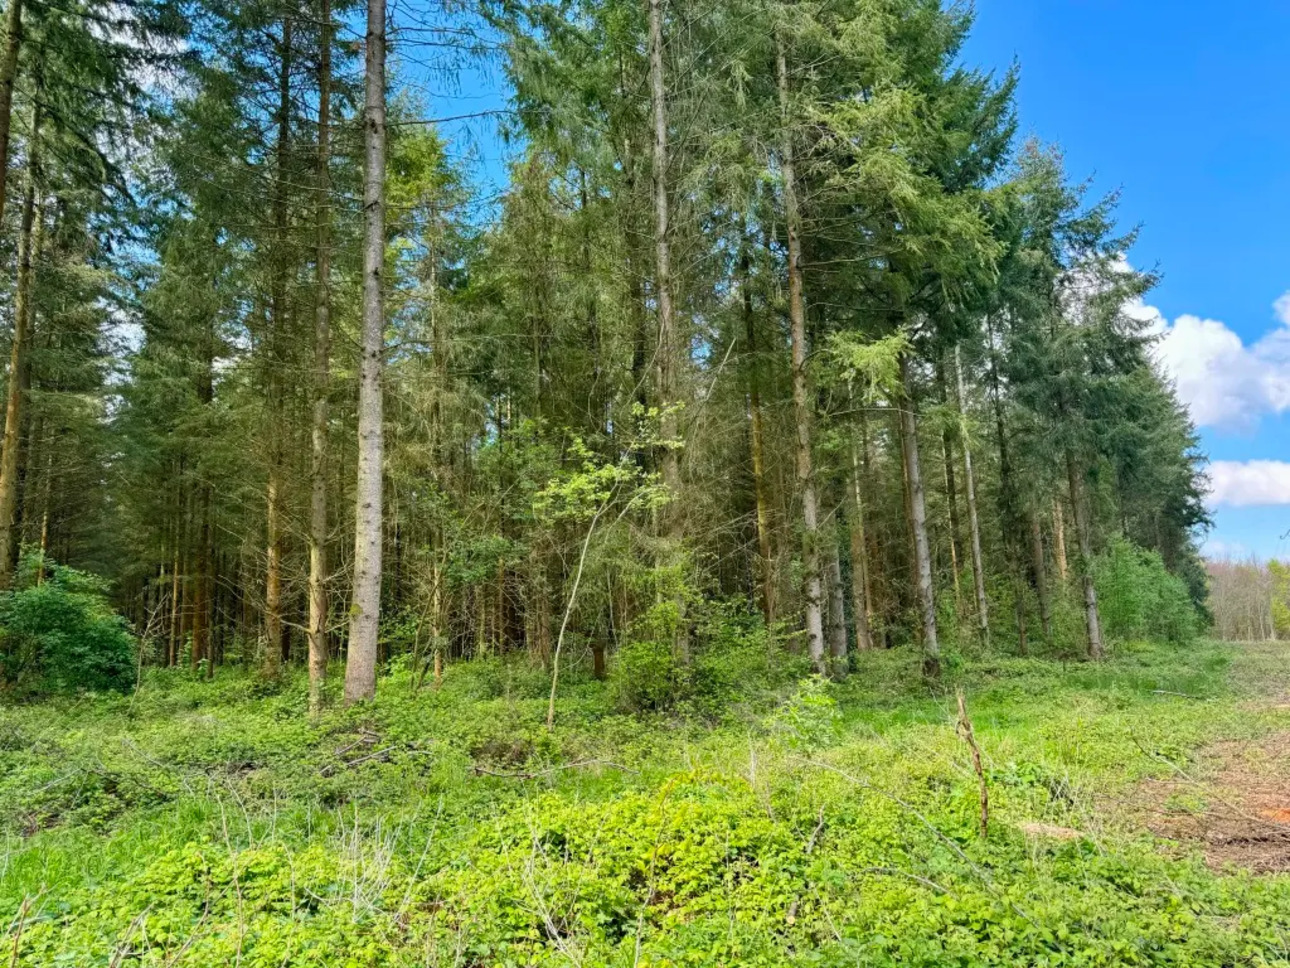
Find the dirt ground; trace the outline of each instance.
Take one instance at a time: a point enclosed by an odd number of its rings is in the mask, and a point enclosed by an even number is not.
[[[1238,867],[1261,873],[1290,872],[1290,730],[1278,730],[1254,739],[1216,742],[1202,749],[1187,770],[1174,766],[1172,778],[1145,781],[1134,794],[1134,810],[1150,832],[1181,844],[1201,844],[1207,862],[1216,869]],[[1234,689],[1250,697],[1244,705],[1255,715],[1273,710],[1290,710],[1290,644],[1246,645],[1246,651],[1232,671]]]

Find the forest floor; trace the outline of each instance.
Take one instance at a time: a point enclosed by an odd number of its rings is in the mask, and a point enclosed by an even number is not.
[[[1102,665],[992,656],[965,660],[936,688],[922,683],[908,651],[860,656],[861,671],[844,684],[805,683],[744,695],[715,720],[700,713],[622,713],[611,685],[572,676],[562,691],[556,729],[544,729],[546,676],[520,663],[482,661],[449,666],[442,688],[417,691],[406,672],[384,678],[375,704],[309,719],[299,678],[271,688],[230,670],[209,684],[180,673],[151,673],[132,697],[93,697],[0,707],[0,955],[14,965],[192,966],[857,965],[1290,965],[1290,802],[1290,647],[1123,645]],[[955,688],[962,688],[981,756],[990,812],[987,835],[980,834],[980,782],[959,719]]]

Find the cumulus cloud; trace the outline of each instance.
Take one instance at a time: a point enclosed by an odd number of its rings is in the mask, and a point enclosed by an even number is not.
[[[1290,505],[1290,462],[1271,460],[1253,460],[1249,461],[1214,461],[1209,466],[1210,488],[1208,503],[1212,506],[1244,507]]]
[[[1186,314],[1169,323],[1157,308],[1140,302],[1128,308],[1131,313],[1149,324],[1149,328],[1160,337],[1154,351],[1158,365],[1174,382],[1180,399],[1188,406],[1196,425],[1239,431],[1252,431],[1261,416],[1290,411],[1290,291],[1276,301],[1273,308],[1280,325],[1249,345],[1224,322]]]

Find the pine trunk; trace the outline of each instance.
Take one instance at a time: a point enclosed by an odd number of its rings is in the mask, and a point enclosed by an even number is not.
[[[789,118],[789,91],[786,53],[782,33],[777,33],[776,42],[777,77],[782,126],[781,162],[786,229],[788,238],[788,270],[792,368],[792,389],[795,431],[795,460],[797,483],[802,502],[803,560],[805,571],[805,619],[809,657],[817,673],[827,673],[824,630],[817,498],[813,467],[810,393],[807,373],[806,318],[803,288],[800,225],[795,179],[794,149]]]
[[[1038,515],[1032,512],[1029,516],[1030,520],[1031,574],[1038,601],[1042,632],[1046,641],[1051,642],[1051,609],[1047,583],[1042,532]]]
[[[6,206],[13,96],[19,69],[19,57],[22,41],[22,20],[23,0],[9,0],[5,18],[5,45],[3,55],[0,59],[0,223],[2,225]]]
[[[975,599],[979,631],[983,642],[988,642],[989,633],[988,605],[986,596],[981,538],[971,446],[967,434],[967,423],[964,408],[965,392],[960,353],[956,345],[955,360],[956,402],[960,417],[961,437],[961,447],[963,452],[966,500],[968,511]]]
[[[958,494],[955,467],[953,436],[949,426],[944,426],[941,437],[945,490],[948,513],[950,562],[954,593],[956,615],[962,615],[960,571],[962,559],[961,550],[961,526],[958,507]],[[945,374],[943,362],[938,358],[936,365],[936,376],[943,403],[948,406],[950,402],[950,393]]]
[[[289,18],[281,24],[275,174],[273,207],[274,245],[269,317],[270,370],[267,375],[269,459],[266,502],[265,647],[262,666],[263,674],[270,679],[279,675],[286,645],[282,608],[282,564],[284,537],[284,393],[287,293],[289,258],[286,250],[288,229],[286,163],[289,148],[293,25]]]
[[[1069,567],[1065,539],[1064,513],[1060,498],[1056,497],[1053,500],[1053,518],[1054,552],[1060,580],[1063,584],[1067,581]]]
[[[1079,555],[1080,575],[1083,589],[1089,657],[1099,661],[1105,655],[1096,590],[1092,574],[1092,564],[1091,535],[1083,500],[1080,476],[1073,453],[1067,450],[1066,459],[1071,504],[1074,516]]]
[[[652,165],[655,259],[655,297],[657,316],[657,346],[655,356],[655,385],[661,416],[660,434],[664,442],[661,457],[662,480],[672,500],[664,510],[666,536],[674,565],[680,556],[684,537],[681,490],[680,452],[674,443],[678,437],[676,371],[679,346],[672,295],[670,208],[667,173],[669,164],[668,123],[664,64],[662,0],[649,0],[649,63],[651,111],[653,122]],[[678,618],[673,647],[682,661],[689,661],[689,639],[684,598],[678,595],[676,602]]]
[[[172,574],[170,596],[169,639],[168,644],[167,665],[174,666],[179,662],[180,632],[180,608],[182,548],[184,533],[182,509],[182,498],[177,501],[174,534],[174,544],[172,556]]]
[[[870,616],[872,597],[869,585],[869,567],[862,479],[861,444],[853,431],[851,446],[851,483],[852,508],[850,518],[850,547],[853,615],[856,631],[856,646],[859,651],[867,651],[873,648]]]
[[[309,534],[308,623],[309,710],[314,714],[321,708],[323,684],[327,673],[328,653],[326,622],[328,610],[326,546],[328,531],[327,485],[328,461],[328,400],[330,381],[330,247],[331,243],[330,194],[330,110],[332,29],[330,0],[321,0],[320,56],[318,70],[319,103],[316,201],[316,287],[313,390],[311,421],[311,477]]]
[[[917,590],[923,630],[924,671],[930,678],[940,675],[940,652],[937,631],[936,607],[927,526],[925,493],[921,475],[912,381],[907,355],[901,355],[900,372],[904,395],[900,411],[901,431],[905,441],[904,452],[910,499],[911,527],[913,531]]]
[[[382,509],[383,415],[382,384],[384,303],[382,290],[384,270],[385,216],[384,179],[386,132],[385,89],[385,0],[368,0],[364,125],[364,240],[361,349],[358,428],[358,461],[355,521],[354,579],[344,695],[347,704],[375,696],[382,561]]]
[[[836,528],[830,528],[826,534],[827,546],[826,564],[828,585],[829,619],[828,631],[832,676],[837,679],[843,679],[848,671],[848,639],[844,601],[845,595],[839,548],[839,535]]]
[[[40,177],[40,111],[34,111],[18,247],[18,268],[13,313],[13,333],[3,440],[0,450],[0,589],[8,589],[12,583],[18,550],[17,536],[15,530],[20,470],[21,427],[28,389],[29,373],[28,357],[34,326],[34,302],[35,264],[40,246],[42,218],[37,196]]]
[[[750,452],[754,487],[762,613],[767,629],[774,623],[774,568],[770,531],[770,511],[765,469],[763,417],[760,389],[760,364],[757,355],[756,329],[750,275],[750,260],[746,252],[741,259],[743,312],[748,361],[748,389],[750,420]]]

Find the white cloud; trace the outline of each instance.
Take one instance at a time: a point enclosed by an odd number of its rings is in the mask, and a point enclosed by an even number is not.
[[[1161,336],[1154,352],[1162,371],[1174,381],[1180,399],[1188,406],[1196,425],[1251,431],[1263,414],[1279,414],[1290,410],[1290,291],[1278,298],[1273,306],[1279,325],[1253,343],[1246,344],[1239,335],[1221,321],[1183,314],[1171,323],[1154,307],[1140,302],[1128,308],[1131,314],[1150,323],[1149,328]]]
[[[1290,326],[1290,290],[1280,296],[1274,303],[1274,310],[1277,318],[1283,326]]]
[[[1210,488],[1208,502],[1212,507],[1221,505],[1236,507],[1290,505],[1290,462],[1270,460],[1252,460],[1248,461],[1214,461],[1209,465]]]

